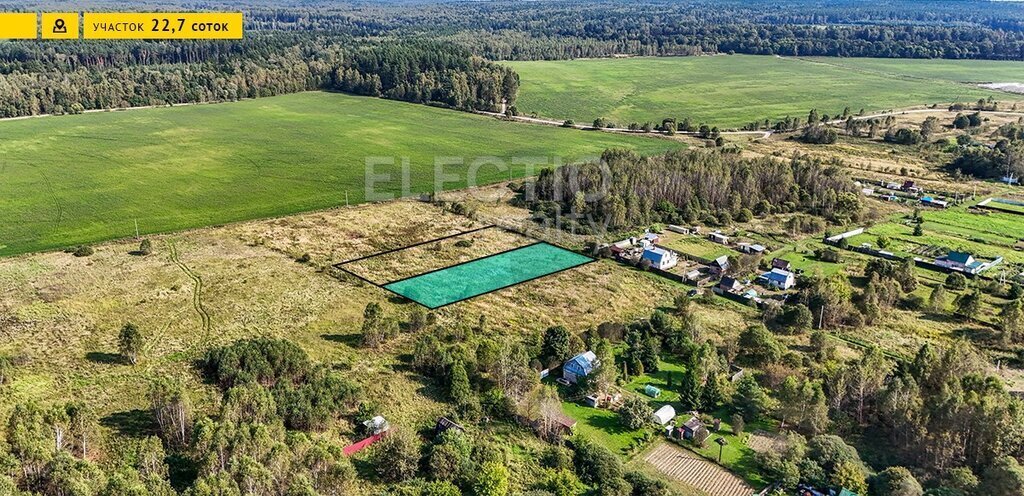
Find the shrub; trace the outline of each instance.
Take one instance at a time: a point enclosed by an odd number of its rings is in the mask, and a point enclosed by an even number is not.
[[[415,433],[407,429],[399,429],[391,432],[380,441],[372,452],[371,458],[377,474],[386,482],[400,482],[412,479],[416,476],[419,465],[421,444]]]
[[[953,272],[948,275],[945,281],[945,287],[952,290],[957,290],[957,291],[966,289],[967,285],[967,278],[962,274],[957,272]]]
[[[141,241],[139,248],[139,254],[146,256],[152,254],[152,244],[149,239],[145,239]]]
[[[832,144],[836,142],[838,138],[838,133],[833,129],[827,126],[818,124],[818,125],[808,126],[801,135],[799,139],[804,143],[817,144]]]
[[[623,425],[630,429],[636,430],[641,428],[649,423],[654,411],[644,399],[634,396],[627,397],[618,411],[620,419]]]
[[[94,250],[92,247],[85,245],[81,245],[77,247],[72,251],[73,256],[78,257],[88,257],[94,254]]]

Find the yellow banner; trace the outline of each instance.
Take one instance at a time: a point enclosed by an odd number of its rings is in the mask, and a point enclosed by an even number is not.
[[[42,13],[41,35],[43,39],[79,39],[79,14],[76,12],[72,13]]]
[[[36,39],[38,36],[38,22],[36,13],[0,13],[0,39]]]
[[[83,13],[83,31],[85,39],[241,39],[243,35],[243,16],[241,12],[227,13],[90,13]]]

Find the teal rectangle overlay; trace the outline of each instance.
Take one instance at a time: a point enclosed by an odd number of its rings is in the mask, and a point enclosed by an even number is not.
[[[594,261],[592,258],[547,243],[541,242],[386,284],[384,288],[432,309],[440,307],[559,272]]]

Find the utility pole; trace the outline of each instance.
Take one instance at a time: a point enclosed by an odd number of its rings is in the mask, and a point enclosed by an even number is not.
[[[134,218],[135,230],[135,236],[137,240],[141,237],[140,236],[137,218],[135,220]]]

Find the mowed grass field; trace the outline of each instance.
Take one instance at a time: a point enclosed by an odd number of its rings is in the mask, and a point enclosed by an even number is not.
[[[721,55],[722,56],[606,59],[559,61],[508,62],[521,76],[521,87],[516,107],[523,113],[587,123],[601,116],[619,125],[688,117],[696,123],[702,122],[723,127],[740,127],[752,121],[806,115],[812,107],[822,113],[834,115],[849,106],[855,113],[862,108],[869,112],[926,104],[956,101],[971,101],[990,96],[1006,101],[1022,97],[966,85],[960,81],[1024,81],[1024,62],[850,59],[832,58],[807,59],[769,56]]]
[[[0,256],[57,248],[135,234],[135,220],[143,233],[161,232],[294,213],[365,201],[367,160],[376,161],[374,192],[410,196],[434,190],[436,159],[444,162],[445,189],[465,188],[468,183],[484,184],[536,172],[546,164],[593,158],[609,147],[626,147],[648,155],[681,146],[668,140],[527,125],[426,106],[339,94],[312,92],[233,103],[99,113],[0,122],[0,245]],[[407,157],[410,171],[407,189],[403,187],[401,167]]]

